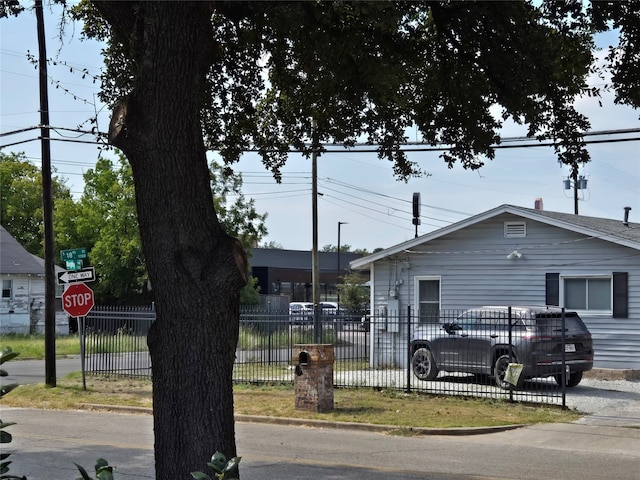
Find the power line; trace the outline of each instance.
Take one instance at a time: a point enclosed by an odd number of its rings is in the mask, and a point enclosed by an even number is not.
[[[500,144],[493,144],[490,148],[497,149],[526,148],[553,146],[559,144],[551,140],[544,140],[533,143],[529,143],[514,145],[503,145],[503,143],[512,143],[531,140],[531,137],[505,137],[500,140]],[[355,143],[354,147],[361,147],[366,146],[366,149],[344,147],[333,143],[320,143],[323,149],[323,153],[331,153],[335,152],[346,153],[375,153],[375,145],[366,143]],[[433,146],[427,142],[403,142],[398,144],[404,148],[399,149],[404,152],[449,151],[453,146],[440,143],[441,146]],[[623,134],[640,133],[640,128],[635,128],[631,129],[622,129],[584,132],[583,136],[619,135]],[[95,130],[90,131],[78,129],[71,129],[63,127],[42,126],[28,128],[49,128],[53,130],[62,130],[71,131],[79,133],[96,135],[103,138],[107,138],[109,134]],[[615,143],[633,141],[639,141],[640,137],[630,137],[632,138],[589,140],[584,140],[584,144]],[[0,137],[19,133],[23,133],[26,129],[22,129],[11,132],[0,133]],[[98,141],[84,141],[80,143],[104,145],[104,142]],[[303,153],[303,150],[291,149],[287,153]],[[247,149],[243,152],[258,152],[258,149]],[[429,145],[424,147],[412,148],[410,146]],[[11,145],[2,145],[0,149],[4,148]],[[51,140],[63,141],[63,139],[52,139]],[[331,147],[340,147],[340,149],[336,148],[328,148]],[[266,150],[273,152],[278,150]]]
[[[396,200],[403,203],[413,203],[409,200],[401,199],[384,194],[374,191],[353,185],[349,184],[345,182],[327,177],[327,181],[343,186],[347,188],[351,188],[360,191],[364,193],[372,194],[391,199]],[[448,209],[427,204],[421,204],[422,206],[433,209],[456,214],[466,216],[472,215],[466,212],[462,212],[455,210]]]

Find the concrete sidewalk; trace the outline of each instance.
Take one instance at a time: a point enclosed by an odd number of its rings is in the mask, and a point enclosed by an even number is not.
[[[524,446],[572,452],[591,453],[601,455],[611,454],[640,459],[640,429],[636,428],[580,424],[582,423],[554,423],[531,425],[523,428],[500,433],[501,440],[511,445],[518,444]]]

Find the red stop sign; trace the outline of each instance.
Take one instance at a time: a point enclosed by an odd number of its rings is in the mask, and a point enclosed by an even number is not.
[[[94,307],[94,298],[93,291],[83,283],[76,283],[70,285],[64,292],[62,296],[63,309],[70,315],[74,317],[84,317]]]

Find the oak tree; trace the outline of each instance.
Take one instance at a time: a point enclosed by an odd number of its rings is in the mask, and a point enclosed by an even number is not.
[[[124,152],[132,166],[142,247],[156,296],[157,318],[148,339],[152,359],[156,478],[185,478],[216,450],[235,457],[232,374],[239,323],[238,294],[247,280],[244,250],[222,225],[211,200],[206,150],[217,150],[229,167],[248,148],[257,150],[277,180],[291,148],[307,154],[322,153],[321,142],[334,142],[348,146],[363,138],[378,146],[378,157],[392,161],[397,178],[404,179],[423,171],[401,151],[407,129],[415,126],[430,145],[448,145],[442,159],[474,170],[493,157],[501,126],[509,119],[528,126],[531,137],[552,139],[560,161],[575,168],[589,159],[582,137],[590,122],[572,107],[578,96],[599,93],[585,82],[593,67],[593,32],[615,24],[621,27],[623,52],[611,58],[620,100],[637,106],[637,24],[620,18],[638,12],[638,2],[598,3],[596,7],[574,0],[565,2],[237,2],[123,2],[95,1],[82,3],[75,12],[83,20],[87,34],[107,41],[103,98],[113,109],[108,140]]]

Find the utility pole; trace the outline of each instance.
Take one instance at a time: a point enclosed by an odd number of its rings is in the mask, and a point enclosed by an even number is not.
[[[573,189],[574,210],[574,214],[579,215],[579,204],[578,191],[587,189],[587,184],[588,180],[582,175],[578,175],[578,169],[574,168],[568,178],[564,180],[564,184],[565,190]]]
[[[339,220],[338,224],[337,257],[337,266],[336,287],[337,301],[339,307],[340,298],[338,286],[340,273],[341,273],[340,254],[341,244],[340,240],[341,238],[340,234],[341,230],[341,225],[349,223],[347,222],[340,222]]]
[[[321,332],[321,325],[319,312],[320,292],[319,258],[318,249],[318,214],[317,199],[318,195],[317,186],[317,156],[318,144],[315,120],[312,120],[312,222],[313,226],[312,230],[312,299],[314,307],[313,324],[314,322],[314,343],[319,344],[322,337]]]
[[[574,214],[578,216],[578,208],[579,210],[578,203],[578,170],[574,168],[573,172],[574,200]]]
[[[36,0],[35,5],[39,51],[39,80],[40,102],[41,149],[42,161],[42,188],[44,236],[45,272],[45,384],[51,387],[56,387],[55,340],[55,291],[56,287],[53,225],[53,203],[51,174],[50,125],[48,105],[48,85],[45,31],[42,0]]]

